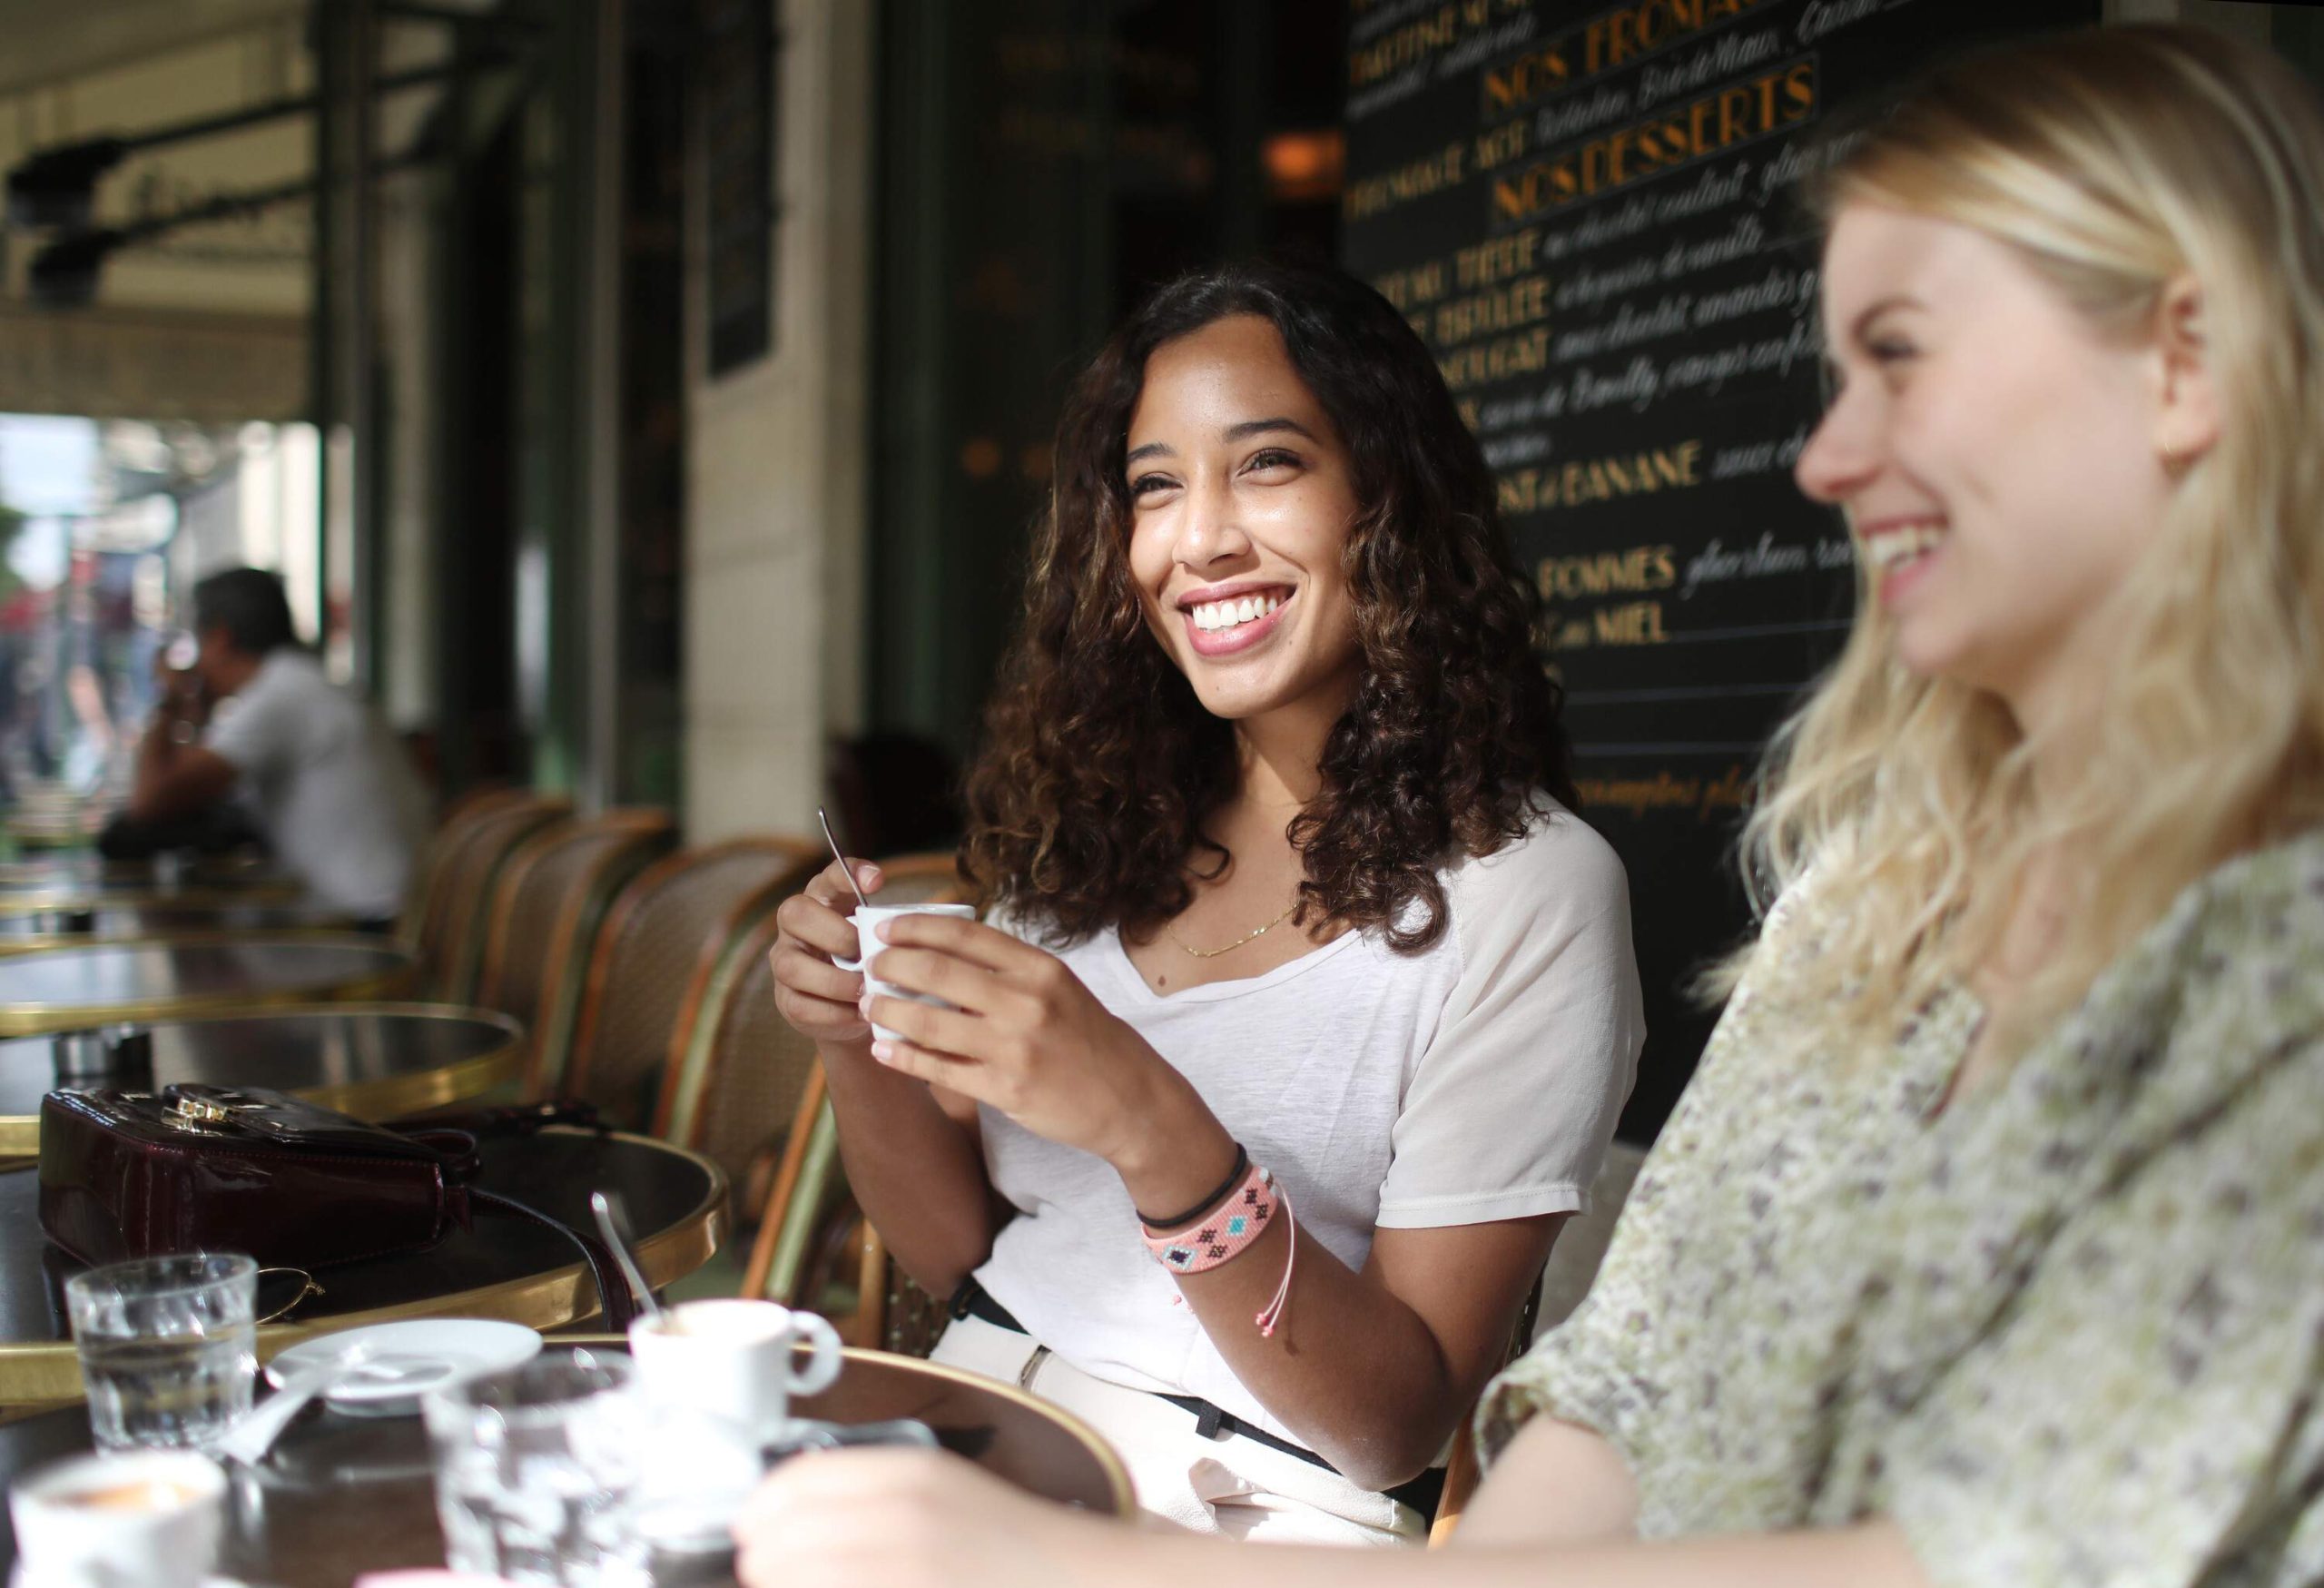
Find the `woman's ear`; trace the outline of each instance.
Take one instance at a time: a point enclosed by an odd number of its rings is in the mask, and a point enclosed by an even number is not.
[[[2154,439],[2157,451],[2168,471],[2177,474],[2206,454],[2219,440],[2221,419],[2221,394],[2214,377],[2202,291],[2192,277],[2182,275],[2171,281],[2160,297],[2154,330],[2158,394]]]

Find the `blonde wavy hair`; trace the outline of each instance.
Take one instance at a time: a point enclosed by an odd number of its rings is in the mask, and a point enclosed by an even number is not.
[[[1896,658],[1890,626],[1860,571],[1856,619],[1842,654],[1805,706],[1777,735],[1742,844],[1746,883],[1760,908],[1814,868],[1813,892],[1846,905],[1827,913],[1800,1005],[1823,1009],[1851,1046],[1890,1043],[1905,1017],[1994,952],[2019,881],[2043,855],[2068,854],[2076,891],[2053,947],[2011,1002],[2011,1047],[2063,1014],[2181,889],[2228,857],[2324,819],[2324,111],[2291,68],[2270,54],[2191,28],[2132,27],[2058,36],[1980,54],[1936,71],[1883,113],[1835,142],[1811,202],[1827,221],[1849,203],[1872,204],[1970,226],[2012,248],[2073,308],[2112,335],[2152,337],[2172,283],[2191,280],[2200,292],[2204,359],[2221,399],[2220,439],[2180,469],[2162,530],[2122,590],[2128,638],[2107,690],[2078,724],[2071,779],[2045,779],[2037,803],[2030,770],[2043,751],[1990,693],[1907,673]],[[1708,979],[1710,991],[1729,990],[1752,958],[1746,948]]]

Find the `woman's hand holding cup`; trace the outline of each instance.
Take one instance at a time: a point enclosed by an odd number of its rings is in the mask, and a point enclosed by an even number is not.
[[[858,948],[858,932],[849,915],[856,895],[839,863],[833,862],[798,893],[784,901],[775,912],[779,936],[770,956],[779,1013],[794,1030],[820,1044],[861,1044],[870,1040],[870,1028],[859,1007],[866,984],[860,972],[834,962],[852,961]],[[868,861],[848,862],[864,894],[874,894],[883,880],[879,866]]]
[[[880,981],[942,1004],[881,996],[876,985],[864,1003],[868,1019],[897,1038],[874,1041],[872,1056],[890,1068],[946,1088],[998,1110],[1039,1136],[1104,1158],[1135,1190],[1157,1158],[1192,1162],[1196,1178],[1216,1179],[1218,1159],[1232,1157],[1232,1141],[1188,1083],[1132,1027],[1108,1010],[1059,958],[995,928],[972,922],[916,913],[885,921],[876,930],[887,947],[877,959]]]

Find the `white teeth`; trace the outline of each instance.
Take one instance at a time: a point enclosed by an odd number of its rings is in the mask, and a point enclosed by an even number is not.
[[[1281,598],[1272,595],[1264,595],[1202,604],[1190,609],[1193,621],[1197,628],[1209,632],[1229,629],[1266,616],[1281,606]]]
[[[1935,524],[1902,527],[1883,531],[1865,540],[1862,549],[1864,559],[1872,572],[1878,573],[1898,566],[1935,548],[1944,539],[1944,530]]]

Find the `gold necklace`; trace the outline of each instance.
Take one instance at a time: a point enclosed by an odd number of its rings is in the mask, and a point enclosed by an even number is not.
[[[1253,942],[1289,918],[1298,907],[1299,901],[1295,898],[1293,904],[1271,921],[1221,948],[1210,950],[1196,949],[1187,943],[1166,922],[1165,931],[1174,943],[1188,955],[1199,959],[1218,957]]]

